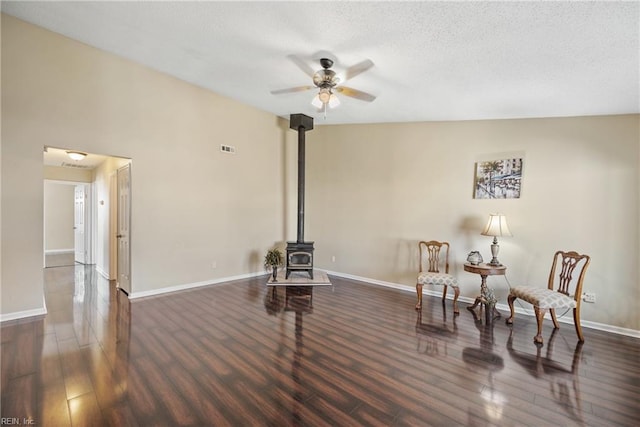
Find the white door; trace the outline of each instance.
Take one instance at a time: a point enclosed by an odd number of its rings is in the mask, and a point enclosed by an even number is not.
[[[74,210],[74,234],[75,262],[86,264],[86,232],[85,228],[86,224],[86,193],[83,185],[75,185]]]
[[[127,165],[117,170],[117,197],[118,201],[117,230],[117,286],[128,294],[131,292],[130,269],[130,192],[130,165]]]

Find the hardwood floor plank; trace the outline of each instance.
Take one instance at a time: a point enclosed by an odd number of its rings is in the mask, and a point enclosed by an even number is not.
[[[200,420],[209,420],[212,425],[219,426],[232,426],[218,406],[215,405],[212,396],[208,395],[202,388],[196,378],[185,372],[181,367],[175,365],[168,368],[167,375],[176,388],[177,392],[187,400],[196,413],[196,418]]]
[[[130,427],[135,427],[141,425],[150,425],[145,422],[140,422],[137,420],[135,415],[136,409],[132,408],[128,403],[122,402],[114,405],[103,410],[105,425],[107,426]]]
[[[136,364],[136,368],[140,370],[144,378],[146,378],[146,386],[150,388],[156,399],[164,408],[166,415],[168,421],[174,425],[187,425],[194,424],[196,421],[192,410],[184,397],[178,394],[170,381],[161,368],[154,362],[150,360],[143,364]]]
[[[64,376],[61,359],[57,351],[57,346],[56,344],[55,349],[56,352],[45,355],[43,350],[43,355],[38,372],[39,372],[39,376],[40,386],[46,389],[50,385],[61,383],[64,383]]]
[[[41,398],[39,406],[38,414],[34,419],[38,425],[62,427],[67,426],[71,426],[71,421],[65,386],[63,380],[55,383],[47,383],[43,388],[41,394]]]
[[[597,405],[593,405],[593,414],[600,419],[606,420],[610,422],[610,425],[636,427],[640,418],[640,410],[636,404],[635,408],[628,409],[624,408],[620,412],[620,408],[604,407]]]
[[[499,319],[489,326],[465,310],[453,317],[451,302],[424,295],[422,312],[415,311],[415,294],[331,276],[333,286],[313,288],[313,305],[299,296],[288,302],[285,288],[266,288],[266,276],[231,282],[129,302],[125,295],[87,266],[45,268],[45,292],[50,313],[36,321],[3,322],[1,352],[2,416],[30,417],[40,425],[129,425],[302,426],[502,425],[633,426],[640,417],[640,340],[585,328],[586,343],[578,347],[574,330],[566,325],[554,333],[549,321],[544,326],[545,347],[538,349],[531,340],[536,331],[535,319],[518,315],[512,328]]]
[[[36,374],[27,374],[12,379],[7,383],[2,385],[2,395],[0,399],[2,417],[7,418],[29,419],[35,420],[37,416],[39,387],[38,389]]]
[[[199,377],[201,386],[209,396],[211,396],[217,406],[223,413],[226,419],[233,425],[263,425],[265,420],[260,412],[257,412],[250,407],[250,403],[243,398],[244,394],[244,390],[237,391],[233,386],[233,381],[222,380],[207,372],[203,372]]]
[[[70,399],[68,401],[69,410],[72,426],[105,426],[105,421],[94,394],[90,392]]]
[[[140,421],[145,421],[152,425],[157,413],[164,417],[164,414],[161,410],[161,406],[152,393],[151,386],[147,383],[147,379],[142,375],[141,371],[135,368],[134,361],[129,366],[129,373],[126,382],[122,381],[121,386],[123,390],[123,398],[129,403],[131,407],[136,408],[136,418]],[[139,359],[137,361],[143,364],[147,363],[147,360]]]

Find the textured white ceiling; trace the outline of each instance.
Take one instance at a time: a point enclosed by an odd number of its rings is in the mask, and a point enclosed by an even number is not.
[[[318,124],[462,120],[640,113],[640,5],[639,1],[613,2],[242,2],[1,2],[2,12],[113,53],[258,108],[287,118],[291,113],[304,113],[315,117]],[[372,69],[349,80],[346,85],[378,96],[372,104],[341,96],[342,105],[328,112],[326,118],[309,104],[314,91],[272,96],[271,90],[311,84],[310,78],[286,57],[293,54],[303,57],[313,69],[319,69],[318,59],[328,53],[336,62],[333,69],[339,72],[367,58],[376,63]]]

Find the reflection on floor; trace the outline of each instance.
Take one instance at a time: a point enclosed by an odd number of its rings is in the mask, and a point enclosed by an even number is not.
[[[416,294],[331,276],[332,286],[284,288],[266,286],[266,276],[138,300],[130,304],[126,296],[87,265],[44,269],[48,315],[43,318],[2,323],[1,417],[32,421],[37,425],[230,426],[477,425],[534,425],[635,426],[640,418],[640,340],[586,329],[584,345],[578,346],[572,325],[565,324],[553,335],[550,322],[545,327],[546,346],[539,350],[531,340],[537,327],[534,317],[521,317],[512,329],[499,319],[488,325],[466,310],[454,317],[449,301],[443,305],[439,298],[425,296],[421,313],[414,310]]]
[[[62,253],[58,254],[45,254],[45,267],[48,268],[67,266],[71,266],[75,265],[75,253]]]

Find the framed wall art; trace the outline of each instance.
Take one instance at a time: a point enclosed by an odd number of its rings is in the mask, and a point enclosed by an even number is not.
[[[520,198],[523,163],[523,158],[512,158],[510,159],[505,159],[477,162],[475,168],[474,199],[501,199]]]

